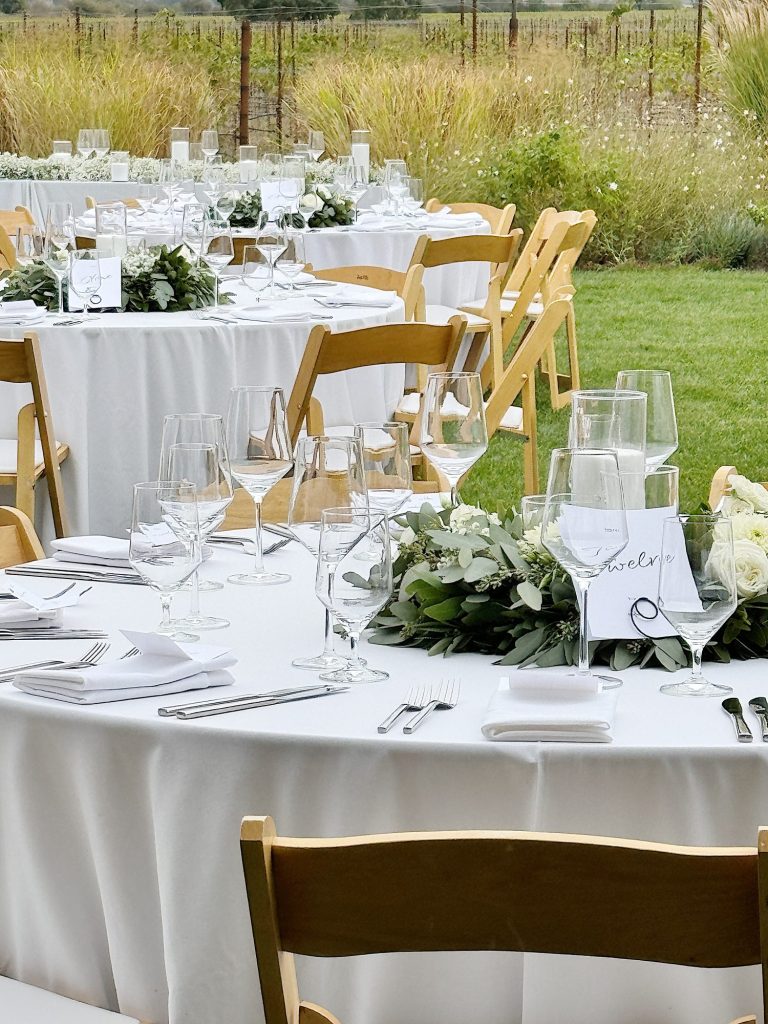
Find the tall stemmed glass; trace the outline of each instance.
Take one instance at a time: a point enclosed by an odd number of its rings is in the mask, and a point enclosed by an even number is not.
[[[30,225],[17,228],[15,244],[17,262],[21,265],[30,265],[43,259],[45,246],[44,234],[39,228]]]
[[[213,274],[215,281],[215,290],[214,305],[218,308],[219,302],[220,278],[223,271],[234,260],[234,246],[230,226],[226,220],[209,218],[204,225],[204,229],[201,256],[203,261],[209,268]]]
[[[295,230],[290,230],[286,232],[287,246],[277,265],[279,270],[288,278],[292,298],[296,297],[297,291],[295,282],[306,266],[305,241],[303,233]]]
[[[181,241],[191,251],[198,261],[201,256],[206,225],[208,217],[208,208],[201,203],[188,203],[183,207],[181,229]]]
[[[578,390],[572,393],[569,444],[571,448],[588,449],[616,449],[619,467],[623,480],[628,507],[642,510],[644,493],[642,475],[645,469],[646,417],[647,398],[643,392],[613,389]]]
[[[221,473],[229,482],[229,492],[231,501],[231,475],[222,416],[217,414],[197,413],[167,414],[163,421],[159,476],[163,478],[168,476],[169,451],[172,446],[178,444],[207,444],[216,446]],[[196,577],[193,581],[192,615],[199,615],[198,591],[209,591],[222,589],[223,583],[208,579],[199,582]],[[222,513],[221,520],[213,523],[207,531],[201,530],[204,542],[207,535],[215,529],[224,518]]]
[[[256,245],[244,245],[243,250],[243,260],[241,270],[241,278],[245,286],[256,295],[257,301],[260,295],[269,284],[269,280],[265,261]]]
[[[352,507],[367,511],[368,501],[359,442],[352,438],[310,437],[300,438],[295,451],[294,479],[288,514],[288,525],[292,533],[312,555],[318,556],[323,509],[333,507]],[[292,663],[295,667],[312,670],[333,670],[345,666],[346,660],[334,652],[331,612],[325,608],[325,643],[321,656],[295,659]]]
[[[453,506],[459,505],[458,482],[487,450],[488,442],[481,379],[479,373],[450,372],[429,374],[423,400],[419,444],[424,455],[449,481]]]
[[[81,301],[83,308],[83,312],[79,319],[86,322],[89,318],[89,310],[91,306],[101,302],[99,293],[102,284],[101,261],[98,250],[80,250],[69,253],[69,267],[68,288],[70,312],[72,308],[72,297],[77,296]]]
[[[96,157],[101,157],[105,156],[109,153],[111,146],[110,135],[108,130],[104,129],[93,129],[92,136],[93,152]]]
[[[168,451],[168,473],[173,476],[196,485],[199,523],[198,545],[201,537],[207,537],[222,523],[228,506],[232,500],[231,480],[221,463],[218,448],[215,444],[196,443],[188,444],[171,445]],[[229,620],[219,617],[201,615],[198,608],[192,608],[190,615],[175,620],[175,625],[198,629],[218,629],[230,625]],[[179,521],[180,529],[184,526],[183,521]]]
[[[644,392],[647,396],[646,450],[646,471],[650,473],[663,464],[678,449],[678,433],[671,379],[669,371],[651,370],[625,370],[617,373],[616,388]]]
[[[63,283],[69,273],[69,252],[75,249],[75,220],[71,203],[54,203],[49,205],[46,216],[44,261],[56,278],[58,298],[58,312],[63,315]]]
[[[201,132],[201,149],[205,159],[210,160],[218,154],[219,146],[218,134],[216,130],[205,130]]]
[[[576,676],[583,679],[595,678],[605,690],[621,686],[621,680],[605,675],[594,676],[590,669],[588,638],[588,590],[593,580],[600,575],[626,546],[629,538],[621,477],[616,452],[611,450],[575,449],[554,449],[551,458],[545,506],[541,528],[542,544],[570,575],[579,598],[580,612],[579,656]]]
[[[160,596],[162,607],[162,621],[156,631],[177,641],[192,642],[199,640],[198,636],[178,629],[170,617],[171,596],[196,571],[200,561],[199,532],[197,525],[197,511],[196,490],[192,484],[175,481],[157,481],[134,484],[132,519],[129,542],[129,562],[138,573]],[[182,512],[186,524],[183,531],[176,526]]]
[[[271,214],[267,211],[262,211],[259,216],[256,240],[256,247],[267,262],[269,269],[269,288],[266,294],[271,299],[278,298],[275,287],[275,264],[285,251],[287,247],[287,240],[285,230],[280,223],[284,216],[285,211],[281,208],[275,208]]]
[[[685,681],[665,684],[659,688],[662,693],[675,696],[722,696],[733,691],[731,687],[709,681],[702,674],[701,662],[705,646],[737,608],[737,595],[732,522],[716,514],[682,515],[664,520],[660,561],[659,590],[659,609],[688,645],[692,653],[693,671]]]
[[[413,482],[410,452],[409,427],[406,423],[386,421],[355,424],[354,432],[361,444],[366,482],[370,506],[384,511],[391,517],[403,507],[413,494]]]
[[[314,162],[318,161],[325,151],[325,144],[323,132],[318,131],[309,131],[308,136],[308,149],[310,157]]]
[[[290,575],[265,571],[263,557],[261,506],[265,496],[293,466],[293,457],[287,427],[283,389],[264,386],[238,386],[231,388],[226,423],[227,445],[233,477],[249,494],[254,501],[256,517],[255,528],[256,555],[254,570],[227,577],[229,582],[244,585],[268,585],[289,582]]]
[[[329,508],[322,511],[316,578],[316,594],[320,600],[345,628],[350,640],[351,656],[347,664],[337,670],[322,673],[320,677],[323,681],[346,684],[382,681],[389,677],[387,672],[369,668],[359,655],[358,646],[362,630],[390,599],[393,585],[390,536],[386,514],[352,507]]]
[[[79,129],[76,146],[79,154],[82,158],[87,158],[94,153],[94,129]]]

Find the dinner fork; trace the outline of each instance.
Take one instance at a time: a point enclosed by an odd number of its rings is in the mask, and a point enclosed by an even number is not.
[[[400,704],[377,728],[378,733],[386,733],[390,730],[401,715],[407,712],[415,712],[423,710],[430,696],[430,692],[428,686],[422,686],[414,685],[409,690],[404,703]]]
[[[66,662],[60,665],[52,666],[52,671],[85,669],[95,667],[100,661],[109,649],[111,645],[106,642],[96,643],[79,661]]]
[[[460,683],[458,679],[450,679],[443,682],[437,691],[424,707],[422,711],[409,721],[403,728],[404,733],[410,735],[419,727],[434,710],[448,710],[454,708],[458,701],[460,693]]]
[[[140,653],[138,648],[134,646],[127,651],[121,656],[119,660],[123,660],[131,658],[139,654]]]

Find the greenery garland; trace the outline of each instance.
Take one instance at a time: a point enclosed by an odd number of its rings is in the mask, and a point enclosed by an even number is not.
[[[316,209],[311,215],[307,226],[304,217],[300,212],[291,215],[291,226],[299,229],[304,227],[317,228],[348,225],[354,223],[354,209],[351,201],[318,188],[312,195],[317,198]],[[257,227],[262,208],[260,193],[256,191],[245,191],[237,198],[234,209],[229,218],[230,227],[248,229]]]

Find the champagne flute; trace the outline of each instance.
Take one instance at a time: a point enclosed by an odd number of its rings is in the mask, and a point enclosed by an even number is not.
[[[316,582],[316,593],[319,599],[344,627],[350,640],[351,655],[349,661],[340,669],[320,674],[323,681],[346,684],[383,681],[389,677],[387,672],[369,668],[359,655],[358,647],[361,633],[370,620],[382,609],[391,596],[393,585],[390,536],[387,515],[353,507],[323,509],[321,516]]]
[[[458,482],[487,450],[488,442],[481,379],[479,373],[450,372],[429,374],[423,401],[419,443],[424,456],[449,480],[451,492],[451,501],[454,506],[459,505]]]
[[[98,249],[73,251],[69,253],[69,275],[68,279],[70,312],[72,309],[72,295],[76,296],[81,300],[83,308],[83,315],[78,318],[84,322],[89,319],[89,312],[91,305],[101,301],[99,293],[102,284],[101,261]]]
[[[227,507],[232,502],[232,491],[229,473],[222,465],[217,444],[204,443],[180,443],[169,446],[167,463],[169,474],[196,486],[199,525],[198,546],[202,537],[207,537],[223,522]],[[189,615],[174,621],[177,626],[206,630],[224,628],[230,624],[229,619],[199,614],[199,608],[193,608]],[[179,528],[184,529],[184,520],[179,520]]]
[[[201,255],[203,262],[210,268],[215,280],[214,306],[218,308],[219,302],[220,277],[223,271],[234,259],[234,246],[230,227],[227,221],[209,218],[204,224]]]
[[[136,571],[160,596],[162,608],[162,621],[156,631],[177,641],[192,642],[200,639],[196,635],[177,629],[170,619],[171,596],[198,568],[200,557],[196,494],[195,487],[189,483],[164,480],[134,484],[132,519],[129,542],[129,562]],[[183,531],[177,528],[179,512],[183,508],[186,525]]]
[[[361,443],[363,462],[370,507],[384,510],[389,517],[395,514],[407,503],[413,493],[413,483],[410,450],[409,427],[406,423],[385,421],[355,424],[354,433]]]
[[[261,507],[264,497],[293,466],[293,458],[287,427],[283,389],[266,386],[238,386],[231,388],[226,421],[226,439],[233,477],[249,494],[254,501],[256,517],[255,530],[256,555],[254,568],[251,572],[235,574],[227,578],[229,582],[244,585],[270,585],[288,582],[290,575],[266,571],[264,567]]]
[[[275,264],[285,251],[287,247],[287,240],[284,228],[279,224],[284,214],[283,208],[276,208],[271,214],[267,211],[262,211],[259,216],[256,240],[256,247],[267,262],[269,269],[269,289],[267,293],[270,299],[283,298],[278,296],[275,287]]]
[[[288,513],[288,526],[293,536],[312,554],[317,556],[319,548],[322,511],[330,507],[354,507],[367,512],[368,500],[359,441],[353,438],[309,437],[299,438],[294,455],[294,478]],[[298,658],[291,662],[295,667],[312,670],[334,670],[346,665],[346,659],[334,653],[331,611],[325,607],[325,642],[322,654],[316,657]]]
[[[701,665],[704,648],[722,625],[731,617],[738,604],[732,522],[718,514],[682,515],[666,519],[663,526],[659,581],[659,610],[691,649],[693,667],[691,675],[685,681],[661,685],[660,692],[675,696],[722,696],[732,692],[732,687],[711,682],[703,676]]]
[[[646,471],[649,473],[663,464],[678,449],[678,433],[671,379],[669,371],[651,370],[627,370],[617,373],[616,388],[644,392],[647,396],[647,415],[645,457],[646,461]]]
[[[218,155],[219,145],[218,134],[216,130],[205,130],[201,132],[201,147],[203,155],[207,161]]]
[[[541,527],[542,544],[570,575],[579,598],[580,622],[578,668],[574,675],[580,679],[594,679],[599,688],[610,689],[621,685],[621,680],[611,676],[595,675],[591,672],[588,641],[588,590],[593,580],[602,573],[626,546],[629,539],[621,476],[616,450],[578,449],[554,449],[551,457],[545,506]]]

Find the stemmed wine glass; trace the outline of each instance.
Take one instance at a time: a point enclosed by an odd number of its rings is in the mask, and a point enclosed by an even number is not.
[[[722,625],[730,618],[737,606],[737,596],[732,522],[717,514],[682,515],[666,519],[663,526],[659,581],[659,610],[685,641],[691,650],[693,666],[691,675],[683,682],[663,684],[659,689],[663,694],[678,696],[722,696],[732,692],[732,687],[711,682],[703,676],[701,665],[704,648]]]
[[[288,514],[288,527],[297,540],[313,555],[318,556],[323,509],[333,507],[354,507],[367,512],[368,500],[359,441],[348,437],[309,437],[299,438],[294,455],[294,479]],[[295,659],[292,663],[295,667],[313,670],[333,670],[345,666],[346,660],[334,652],[331,612],[325,608],[325,644],[321,656]]]
[[[350,641],[350,660],[340,669],[320,674],[323,681],[346,684],[382,681],[389,677],[387,672],[369,668],[359,655],[358,648],[360,636],[364,628],[389,600],[393,585],[390,536],[386,514],[353,507],[341,507],[322,510],[316,578],[316,594],[320,600],[345,628]]]
[[[423,400],[419,444],[424,456],[449,480],[451,491],[451,501],[454,506],[459,504],[458,481],[487,450],[488,442],[481,379],[479,373],[459,372],[429,374]]]
[[[241,270],[241,278],[246,287],[256,295],[257,301],[260,294],[269,284],[266,262],[256,245],[245,245],[243,249],[243,260]]]
[[[405,422],[368,422],[355,425],[354,433],[361,443],[365,476],[370,506],[385,511],[388,516],[394,515],[403,507],[413,494],[413,482],[410,451],[409,426]]]
[[[216,130],[205,130],[201,132],[201,148],[205,159],[209,160],[217,155],[219,148],[218,134]]]
[[[94,130],[90,129],[80,129],[78,133],[77,142],[77,150],[81,157],[86,158],[93,154],[95,149],[94,142]]]
[[[71,204],[67,203],[54,203],[49,205],[46,216],[44,261],[56,278],[58,297],[58,313],[63,315],[63,283],[69,273],[69,252],[75,248],[75,221]]]
[[[111,146],[109,130],[104,129],[94,129],[92,132],[92,139],[93,151],[96,157],[101,157],[105,156],[109,153]]]
[[[616,388],[644,392],[647,396],[646,457],[646,471],[649,473],[663,464],[678,449],[678,433],[671,379],[669,371],[651,370],[625,370],[617,373]]]
[[[588,589],[593,580],[600,575],[626,546],[629,539],[621,475],[615,450],[579,449],[554,449],[551,457],[545,507],[541,527],[542,544],[570,575],[579,598],[580,614],[579,657],[576,677],[587,679],[593,677],[605,690],[622,685],[620,680],[612,676],[594,675],[590,669],[588,638]]]
[[[295,282],[306,266],[305,243],[304,236],[300,231],[290,230],[285,235],[287,244],[285,252],[280,256],[277,265],[278,269],[288,279],[292,298],[296,296],[297,292]]]
[[[643,392],[613,389],[578,390],[572,393],[569,444],[571,448],[586,449],[612,449],[616,451],[628,507],[641,510],[644,506],[644,491],[642,477],[645,467],[646,421],[647,398]]]
[[[287,427],[283,389],[266,386],[239,386],[231,388],[226,421],[227,445],[233,477],[247,491],[254,501],[256,517],[255,532],[256,557],[254,569],[248,573],[238,573],[227,578],[229,582],[245,585],[279,584],[290,581],[290,575],[264,571],[261,508],[262,500],[272,488],[293,466],[293,458]]]
[[[80,318],[84,322],[89,319],[89,310],[92,305],[101,301],[99,293],[102,284],[101,261],[98,250],[80,250],[69,253],[69,273],[68,282],[70,311],[72,307],[72,295],[77,296],[82,302],[83,312]]]
[[[394,214],[398,214],[402,202],[408,194],[408,172],[406,162],[399,159],[386,160],[385,169],[385,186]]]
[[[16,234],[15,246],[17,263],[21,265],[30,265],[44,257],[44,235],[39,228],[30,225],[19,227]]]
[[[197,497],[194,485],[182,482],[162,480],[134,485],[132,519],[129,544],[129,562],[150,587],[159,592],[162,606],[162,621],[156,631],[177,641],[190,642],[198,640],[199,636],[179,630],[170,618],[171,595],[196,571],[200,561],[199,530],[197,524]],[[177,524],[182,513],[185,524],[184,531],[178,529]]]
[[[215,281],[214,307],[218,307],[219,303],[220,277],[223,271],[234,260],[234,246],[230,227],[227,221],[217,218],[210,218],[204,222],[201,257],[213,274]]]
[[[181,240],[199,261],[201,255],[208,212],[207,207],[199,203],[189,203],[184,205],[182,214],[181,233]]]
[[[325,144],[323,132],[318,131],[310,131],[308,134],[308,151],[310,156],[313,161],[318,161],[325,151]]]
[[[275,287],[275,264],[285,251],[287,247],[287,240],[285,231],[280,223],[285,211],[281,208],[276,208],[271,214],[267,211],[262,211],[259,216],[256,240],[256,247],[267,262],[269,269],[269,289],[267,293],[270,299],[278,298]]]

